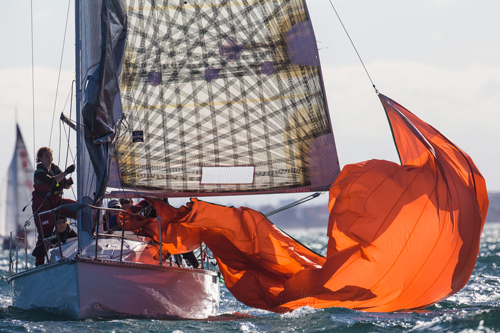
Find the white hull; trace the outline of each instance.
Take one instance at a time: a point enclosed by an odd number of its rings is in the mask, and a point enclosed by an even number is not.
[[[174,267],[163,267],[126,263],[110,263],[81,259],[75,259],[55,263],[15,275],[10,278],[13,306],[24,309],[39,307],[55,309],[76,318],[81,318],[115,316],[119,314],[159,318],[178,318],[201,319],[216,315],[218,310],[219,296],[218,278],[215,272],[197,269]]]
[[[95,260],[95,240],[83,252],[83,258],[75,258],[77,242],[66,243],[62,250],[66,259],[60,260],[60,252],[58,248],[51,249],[51,263],[9,276],[7,280],[11,285],[13,306],[24,309],[39,307],[58,311],[75,318],[109,317],[122,315],[158,318],[172,318],[203,319],[217,314],[219,303],[219,288],[217,272],[207,270],[175,265],[170,266],[167,261],[161,265],[135,261],[143,254],[141,258],[155,261],[144,247],[144,243],[126,240],[123,263],[117,257],[120,241],[115,239],[104,239],[99,242],[98,258]]]

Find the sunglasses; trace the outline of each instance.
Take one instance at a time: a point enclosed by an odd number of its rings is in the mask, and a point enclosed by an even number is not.
[[[126,204],[130,204],[131,201],[129,200],[120,200],[120,204],[123,204],[121,205]]]

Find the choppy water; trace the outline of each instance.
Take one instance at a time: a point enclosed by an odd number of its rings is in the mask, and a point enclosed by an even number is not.
[[[102,319],[82,320],[75,320],[53,313],[37,310],[20,310],[11,306],[10,289],[4,279],[8,274],[7,250],[0,254],[0,332],[192,332],[373,332],[500,332],[500,223],[486,224],[482,237],[480,255],[471,279],[464,289],[452,297],[423,311],[398,313],[367,313],[339,308],[323,309],[302,308],[292,313],[280,315],[247,307],[239,302],[222,286],[220,315],[213,320],[196,321],[192,320],[178,321],[167,321],[140,319],[122,319],[106,320]],[[327,240],[323,230],[291,230],[290,234],[319,253],[325,253]]]

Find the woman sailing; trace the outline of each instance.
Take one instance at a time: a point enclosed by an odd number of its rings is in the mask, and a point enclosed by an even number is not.
[[[41,147],[37,153],[37,166],[34,172],[34,185],[32,210],[35,217],[35,223],[38,234],[37,246],[42,243],[43,239],[53,235],[55,226],[53,214],[49,213],[43,215],[38,218],[36,215],[42,212],[47,211],[68,203],[75,203],[75,200],[62,198],[63,189],[69,189],[73,183],[72,178],[65,177],[75,171],[75,165],[71,165],[63,172],[57,165],[53,164],[53,153],[51,149],[47,147]],[[65,209],[60,209],[55,213],[57,221],[61,217],[68,217],[76,219],[75,213]],[[36,266],[43,264],[45,255],[36,255]]]

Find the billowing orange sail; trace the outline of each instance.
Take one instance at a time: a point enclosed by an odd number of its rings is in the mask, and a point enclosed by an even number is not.
[[[186,207],[175,209],[159,201],[151,200],[162,220],[162,244],[171,253],[181,253],[193,250],[203,242],[211,249],[218,262],[228,288],[235,297],[246,305],[277,312],[286,312],[304,306],[320,308],[336,306],[368,311],[393,311],[426,307],[455,293],[465,285],[473,270],[479,250],[480,237],[486,216],[488,201],[485,182],[469,156],[435,129],[386,96],[379,95],[390,122],[402,165],[380,160],[374,160],[345,166],[330,191],[330,218],[328,228],[329,244],[326,258],[317,255],[281,232],[259,212],[246,208],[225,207],[194,200]],[[127,229],[141,229],[157,239],[157,225],[144,220],[126,224]]]

